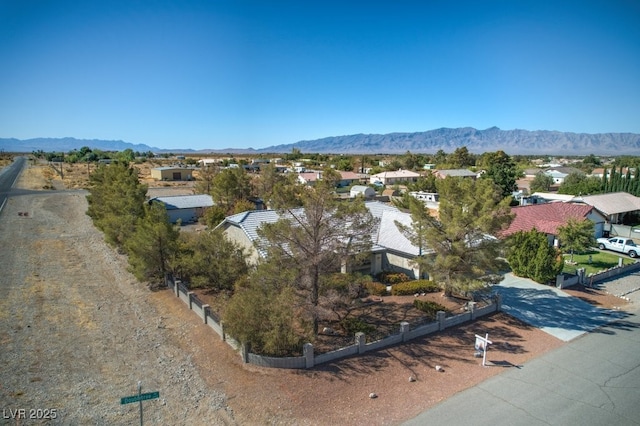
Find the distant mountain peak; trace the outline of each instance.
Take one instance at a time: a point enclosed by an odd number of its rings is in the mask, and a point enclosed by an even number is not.
[[[314,140],[304,140],[296,143],[273,146],[260,149],[245,148],[201,149],[197,153],[231,153],[247,155],[265,153],[288,153],[294,148],[307,153],[346,154],[402,154],[408,151],[415,153],[436,153],[439,149],[450,153],[463,146],[473,153],[493,152],[501,150],[511,155],[640,155],[640,134],[628,133],[605,133],[597,134],[577,133],[543,130],[530,131],[520,129],[502,130],[495,126],[480,131],[472,127],[454,128],[442,128],[421,132],[397,132],[386,134],[360,134],[327,137]],[[86,146],[106,151],[121,151],[127,149],[142,152],[162,152],[185,153],[194,152],[194,149],[159,149],[143,144],[134,144],[122,141],[91,139],[76,139],[72,137],[63,138],[42,138],[19,140],[14,138],[0,139],[0,150],[7,152],[30,152],[40,150],[47,152],[58,151],[66,152]]]
[[[258,150],[262,152],[290,152],[294,147],[304,152],[344,154],[378,153],[385,154],[400,154],[408,151],[416,153],[434,153],[440,150],[451,152],[458,148],[465,146],[472,153],[492,152],[501,150],[511,155],[581,155],[589,153],[597,155],[640,155],[640,134],[622,133],[590,134],[540,130],[532,131],[518,129],[506,131],[494,126],[484,130],[479,130],[471,127],[457,128],[440,128],[424,132],[377,134],[362,134],[328,137],[315,140],[302,141],[292,144],[274,146]]]

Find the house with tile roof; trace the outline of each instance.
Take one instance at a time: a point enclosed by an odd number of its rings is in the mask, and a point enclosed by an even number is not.
[[[420,249],[412,244],[400,231],[396,225],[396,221],[410,227],[412,220],[410,214],[401,211],[395,207],[375,201],[368,201],[364,204],[376,220],[376,224],[370,231],[372,246],[371,254],[368,262],[356,268],[363,273],[374,275],[383,271],[403,272],[409,276],[415,278],[420,276],[420,272],[411,261],[420,254]],[[257,248],[256,244],[259,240],[258,230],[264,223],[274,223],[285,214],[274,210],[256,210],[241,213],[227,217],[216,229],[221,229],[228,238],[245,248],[250,255],[249,262],[254,264],[267,254]],[[427,253],[424,247],[422,252]]]
[[[556,202],[513,207],[511,210],[515,216],[509,227],[500,234],[501,237],[506,237],[520,231],[526,232],[535,229],[546,234],[550,243],[557,244],[558,228],[567,224],[568,220],[573,218],[578,220],[589,219],[594,223],[594,237],[598,238],[602,236],[606,219],[602,214],[593,207],[589,205],[580,203],[570,203]]]

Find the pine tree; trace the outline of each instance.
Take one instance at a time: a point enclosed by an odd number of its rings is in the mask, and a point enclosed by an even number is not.
[[[170,263],[177,254],[179,229],[169,222],[165,207],[160,203],[153,203],[145,206],[145,215],[139,219],[134,233],[127,240],[125,246],[128,256],[130,267],[135,276],[141,281],[161,282],[166,274],[171,271]]]
[[[87,213],[93,220],[95,226],[105,234],[106,241],[119,247],[123,247],[128,237],[134,232],[137,220],[145,214],[143,206],[148,186],[140,184],[137,170],[122,162],[116,162],[109,165],[100,165],[89,177],[89,193],[87,200],[89,205]]]
[[[499,259],[499,253],[502,243],[493,236],[508,226],[513,217],[509,208],[510,197],[503,197],[501,188],[489,179],[472,180],[452,177],[438,181],[438,191],[440,195],[439,213],[437,218],[428,214],[412,214],[413,221],[414,243],[422,241],[429,251],[423,257],[415,260],[444,290],[446,294],[471,292],[484,287],[487,282],[492,280],[488,277],[498,272],[502,265]]]
[[[563,265],[563,261],[557,248],[553,247],[545,234],[534,229],[530,231],[520,231],[510,236],[508,242],[507,259],[512,270],[515,275],[532,279],[540,283],[546,283],[554,278],[562,271]]]
[[[189,282],[192,288],[199,287],[221,290],[232,290],[235,282],[248,273],[247,256],[245,250],[225,237],[219,230],[211,230],[198,233],[181,233],[179,238],[181,246],[177,259],[172,263],[172,267],[183,280]]]
[[[298,278],[296,281],[299,292],[304,295],[307,312],[311,319],[313,334],[318,334],[318,310],[321,279],[323,275],[340,270],[343,261],[357,262],[369,255],[371,244],[370,231],[374,224],[374,219],[360,198],[352,202],[340,202],[333,197],[333,181],[330,176],[302,193],[302,208],[288,208],[281,210],[281,217],[276,223],[266,223],[257,232],[262,238],[259,245],[267,254],[268,261],[274,261],[295,272]]]

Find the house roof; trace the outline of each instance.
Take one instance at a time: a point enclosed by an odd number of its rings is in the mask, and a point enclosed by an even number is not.
[[[592,206],[601,212],[607,215],[610,215],[640,210],[640,198],[625,192],[617,192],[615,193],[611,193],[587,196],[582,197],[582,201],[587,204]]]
[[[371,231],[371,235],[373,246],[373,250],[389,249],[401,252],[410,255],[417,256],[419,252],[418,248],[412,245],[408,239],[401,233],[395,224],[396,220],[403,224],[410,225],[412,221],[409,213],[402,212],[395,207],[391,206],[375,201],[369,201],[364,203],[374,218],[378,219],[377,223]],[[274,223],[281,217],[278,211],[274,210],[252,210],[227,217],[217,228],[228,225],[237,226],[244,232],[251,242],[256,242],[259,238],[257,231],[263,223]],[[299,208],[294,211],[299,212],[303,209]]]
[[[565,225],[570,218],[574,218],[580,220],[585,218],[594,209],[590,205],[575,203],[547,203],[533,205],[514,207],[511,210],[515,215],[514,219],[508,228],[500,234],[505,237],[520,231],[529,231],[535,228],[539,231],[548,234],[557,235],[558,231],[558,227]]]
[[[362,193],[369,192],[369,193],[374,192],[375,194],[375,190],[372,188],[368,186],[362,185],[355,185],[351,187],[350,191],[353,192],[360,192]]]
[[[213,206],[214,204],[212,197],[206,194],[201,194],[197,195],[190,195],[168,196],[156,197],[149,200],[149,203],[155,201],[163,203],[167,210],[186,209],[190,208],[209,207]]]
[[[373,175],[373,177],[383,178],[387,179],[392,178],[412,178],[419,177],[420,174],[412,171],[399,169],[401,170],[395,171],[387,171],[383,172]]]
[[[570,202],[578,199],[576,196],[567,194],[561,194],[553,192],[552,193],[546,192],[536,192],[531,195],[551,202],[557,201]]]
[[[443,178],[448,176],[455,177],[476,177],[477,174],[469,170],[465,169],[442,169],[444,170],[439,170],[435,173],[439,176]]]
[[[153,170],[157,170],[161,171],[166,170],[181,170],[179,171],[189,170],[189,171],[193,170],[193,168],[174,166],[160,166],[162,167],[158,167],[151,169]]]
[[[573,167],[561,166],[559,167],[553,167],[546,170],[548,172],[557,172],[568,175],[568,174],[575,173],[584,173],[579,169]]]
[[[362,178],[361,174],[350,171],[339,171],[339,172],[341,176],[341,180],[358,180]]]
[[[299,173],[299,178],[303,180],[305,182],[315,182],[319,180],[320,178],[320,172],[311,171],[309,172],[303,172]]]

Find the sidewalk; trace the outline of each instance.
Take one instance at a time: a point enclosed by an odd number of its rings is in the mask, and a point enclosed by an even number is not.
[[[500,284],[495,287],[496,292],[502,296],[502,311],[546,332],[563,341],[570,341],[579,336],[614,320],[622,318],[624,314],[620,312],[595,307],[577,298],[570,296],[561,290],[554,287],[537,283],[529,279],[518,277],[509,272]]]

